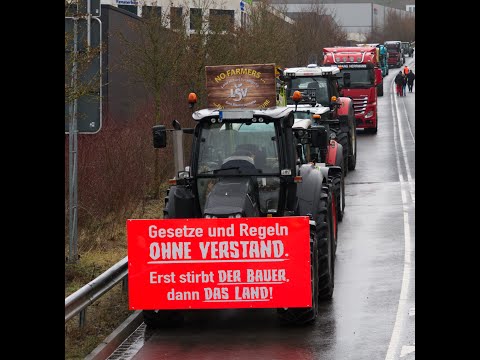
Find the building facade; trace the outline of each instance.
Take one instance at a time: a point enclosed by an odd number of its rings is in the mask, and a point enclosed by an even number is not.
[[[272,0],[272,5],[287,12],[287,15],[294,17],[292,13],[309,12],[314,7],[318,5],[324,8],[327,15],[331,15],[339,26],[348,34],[349,40],[358,41],[364,41],[366,34],[384,28],[388,14],[392,12],[400,16],[414,16],[414,13],[405,10],[407,5],[414,6],[415,1],[409,0],[375,0],[371,1],[359,0],[320,0],[317,2],[310,0]]]
[[[193,31],[194,18],[198,16],[206,16],[207,14],[211,17],[220,16],[231,19],[232,23],[238,24],[242,25],[246,23],[246,14],[253,0],[101,0],[102,4],[114,6],[130,12],[141,17],[150,11],[160,14],[164,17],[167,26],[173,27],[177,26],[179,19],[185,19],[187,24]]]

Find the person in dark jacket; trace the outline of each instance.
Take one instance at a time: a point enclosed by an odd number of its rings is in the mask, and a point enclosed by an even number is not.
[[[406,96],[407,88],[407,76],[404,74],[402,74],[403,79],[402,86],[402,92],[403,96]]]
[[[394,82],[395,80],[396,88],[396,92],[397,96],[402,96],[403,82],[403,81],[404,76],[401,70],[396,76]]]
[[[407,75],[407,83],[409,92],[412,92],[414,82],[415,78],[415,75],[411,69]]]

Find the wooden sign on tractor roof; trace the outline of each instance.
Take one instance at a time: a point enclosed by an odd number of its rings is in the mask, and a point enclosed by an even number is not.
[[[272,107],[276,105],[275,64],[248,64],[246,65],[236,65],[206,66],[206,81],[208,108],[227,109],[256,109]]]

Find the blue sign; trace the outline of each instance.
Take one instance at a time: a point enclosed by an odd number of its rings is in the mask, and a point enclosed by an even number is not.
[[[242,1],[240,1],[240,10],[243,11],[245,10],[244,5],[246,4]]]

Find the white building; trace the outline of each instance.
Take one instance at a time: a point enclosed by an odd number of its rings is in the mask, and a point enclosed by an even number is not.
[[[216,16],[222,16],[222,18],[231,18],[233,23],[238,24],[245,24],[246,20],[246,13],[253,0],[101,0],[101,4],[106,4],[114,6],[133,13],[141,17],[146,11],[154,11],[165,16],[166,23],[174,23],[169,26],[175,26],[174,22],[178,19],[186,17],[187,27],[189,23],[192,30],[194,22],[192,20],[195,16],[208,15],[212,18]]]
[[[327,15],[331,15],[337,23],[348,34],[349,40],[364,41],[365,35],[375,30],[379,30],[383,28],[389,12],[394,12],[401,16],[415,16],[410,12],[404,10],[406,1],[409,4],[416,2],[412,0],[374,0],[370,1],[360,0],[318,0],[319,5],[324,7]],[[280,9],[284,9],[288,15],[293,17],[292,13],[305,12],[311,11],[312,5],[316,1],[308,0],[272,0],[272,4]],[[415,5],[408,5],[414,8]]]

